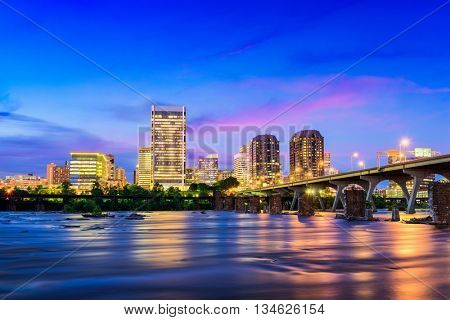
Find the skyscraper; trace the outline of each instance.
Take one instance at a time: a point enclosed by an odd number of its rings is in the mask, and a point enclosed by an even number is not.
[[[58,185],[66,181],[68,182],[70,179],[70,170],[68,165],[66,161],[66,164],[62,166],[59,166],[54,163],[51,163],[47,164],[46,173],[46,177],[48,185]]]
[[[211,185],[218,181],[218,155],[216,154],[211,154],[207,156],[199,159],[198,165],[199,171],[199,182]]]
[[[70,181],[72,185],[80,190],[90,190],[95,182],[105,185],[108,180],[108,171],[109,159],[105,154],[94,152],[71,152],[70,171]]]
[[[267,135],[259,135],[251,140],[249,152],[251,164],[250,169],[251,185],[254,187],[270,185],[280,183],[281,179],[281,169],[279,147],[279,140],[273,135],[265,134]]]
[[[251,163],[249,153],[249,145],[244,145],[240,148],[240,152],[234,155],[234,162],[233,175],[239,182],[239,188],[244,188],[248,186],[250,178],[250,171]]]
[[[318,130],[302,130],[302,131],[295,133],[290,140],[290,175],[291,181],[295,181],[315,177],[324,176],[324,139]]]
[[[136,170],[136,184],[144,188],[149,189],[153,188],[152,177],[152,159],[151,148],[148,146],[141,146],[138,150],[138,164]]]
[[[118,183],[118,186],[121,187],[125,186],[127,184],[126,177],[125,169],[120,167],[118,167],[115,171],[115,179]]]
[[[153,105],[151,113],[151,140],[152,170],[152,184],[158,183],[167,188],[172,186],[185,189],[186,146],[186,110],[185,106],[157,106]]]

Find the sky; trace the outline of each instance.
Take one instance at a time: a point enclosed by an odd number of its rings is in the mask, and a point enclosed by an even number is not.
[[[62,163],[70,158],[69,151],[96,151],[115,154],[117,165],[125,167],[129,181],[137,161],[137,146],[146,142],[141,137],[149,130],[151,105],[185,105],[187,109],[188,139],[188,165],[194,165],[197,158],[208,153],[219,153],[221,169],[232,168],[232,154],[258,133],[273,133],[279,138],[284,172],[288,173],[288,143],[293,133],[304,128],[318,129],[325,138],[325,149],[331,152],[333,165],[342,171],[350,170],[350,155],[357,151],[368,167],[376,164],[376,152],[397,147],[404,136],[410,139],[412,147],[430,147],[443,153],[449,153],[450,75],[450,3],[430,15],[428,14],[447,1],[275,1],[34,1],[0,0],[0,177],[27,172],[45,176],[45,167],[48,162]]]

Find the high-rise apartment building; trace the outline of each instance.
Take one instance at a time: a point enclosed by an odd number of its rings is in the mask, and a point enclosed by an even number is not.
[[[105,154],[94,152],[71,152],[70,171],[70,181],[72,186],[80,190],[90,190],[96,181],[102,185],[106,185],[109,176],[108,173],[109,159]]]
[[[198,163],[199,173],[199,182],[211,185],[218,181],[218,155],[216,154],[211,154],[207,156],[199,159]]]
[[[152,172],[152,158],[151,147],[147,146],[141,146],[138,150],[138,164],[136,168],[136,184],[144,188],[148,189],[152,189],[153,185]]]
[[[281,168],[279,146],[279,140],[273,135],[265,134],[267,135],[259,135],[252,139],[249,150],[250,159],[251,163],[250,170],[251,186],[254,187],[265,186],[280,183],[281,179]]]
[[[108,180],[112,180],[111,181],[115,180],[115,175],[116,177],[115,170],[115,159],[114,155],[110,154],[108,154],[106,155],[107,161],[107,166],[108,176]]]
[[[158,183],[167,188],[171,186],[185,189],[186,146],[186,110],[185,106],[157,106],[153,105],[151,112],[151,146],[150,144],[152,159],[152,184]]]
[[[290,140],[290,175],[291,181],[301,180],[324,175],[324,139],[318,130],[302,130],[302,131],[295,133]]]
[[[48,185],[58,185],[64,182],[69,182],[70,178],[70,169],[66,161],[66,164],[62,166],[56,165],[55,163],[51,163],[47,164],[46,173],[46,177]]]
[[[251,164],[249,152],[249,145],[243,145],[240,149],[239,153],[234,155],[234,161],[233,176],[238,180],[239,184],[239,188],[244,188],[248,186],[250,179],[250,174]]]

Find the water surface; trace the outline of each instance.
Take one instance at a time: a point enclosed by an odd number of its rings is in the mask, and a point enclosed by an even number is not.
[[[123,218],[130,213],[117,213],[115,218],[85,220],[78,214],[15,212],[0,212],[0,296],[5,296],[22,284],[27,283],[7,297],[10,299],[441,299],[450,296],[449,256],[449,230],[440,230],[431,226],[386,222],[349,222],[333,219],[333,215],[328,214],[307,218],[286,215],[246,214],[209,211],[205,214],[189,211],[185,212],[145,212],[145,220],[129,220]],[[53,264],[56,264],[31,282],[26,282]]]

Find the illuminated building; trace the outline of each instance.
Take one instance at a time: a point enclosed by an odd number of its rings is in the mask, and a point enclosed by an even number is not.
[[[126,177],[125,169],[120,167],[118,167],[115,171],[115,181],[117,181],[119,187],[122,187],[126,185],[127,184]]]
[[[250,168],[251,164],[249,152],[249,146],[245,145],[240,148],[240,152],[234,155],[234,168],[233,175],[238,181],[240,185],[238,186],[241,188],[248,186],[250,179]]]
[[[71,152],[70,171],[70,181],[71,185],[81,191],[91,190],[92,186],[96,182],[103,186],[107,185],[108,177],[109,158],[104,154],[96,152]]]
[[[217,180],[219,181],[224,180],[228,178],[232,177],[233,173],[231,170],[219,170],[218,175],[218,176]]]
[[[151,143],[152,165],[152,183],[158,183],[167,188],[173,186],[181,189],[185,188],[186,147],[186,110],[185,106],[157,106],[153,105],[151,115]]]
[[[196,169],[193,167],[187,167],[185,171],[185,180],[186,186],[190,186],[192,183],[196,183],[198,182],[197,178]]]
[[[107,166],[108,176],[108,180],[113,181],[115,180],[115,159],[114,155],[110,154],[108,154],[106,155],[107,161]]]
[[[70,178],[70,169],[66,161],[66,164],[62,166],[59,166],[54,163],[47,164],[46,172],[46,176],[47,182],[50,185],[58,185],[64,182],[69,182]]]
[[[136,175],[137,182],[136,184],[144,188],[149,189],[153,188],[152,171],[152,158],[151,147],[147,146],[140,146],[138,152],[138,164],[136,170],[137,174]]]
[[[331,157],[331,153],[329,152],[324,152],[324,162],[323,160],[324,168],[324,175],[328,176],[329,175],[334,175],[339,173],[339,170],[333,167],[332,168]]]
[[[318,130],[302,130],[302,131],[295,133],[290,140],[290,175],[291,181],[296,181],[324,175],[324,139]]]
[[[199,173],[199,182],[211,185],[218,181],[218,155],[216,154],[211,154],[207,156],[199,159],[198,163]]]
[[[250,162],[251,162],[250,169],[250,179],[252,187],[266,186],[276,184],[281,182],[281,170],[279,146],[279,141],[274,135],[270,135],[259,135],[252,139],[249,150]]]
[[[388,164],[393,164],[401,162],[413,160],[422,158],[435,156],[439,154],[439,152],[434,151],[430,148],[416,148],[410,151],[405,150],[403,151],[392,149],[394,150],[388,150],[382,153],[387,156],[387,160]],[[389,185],[385,193],[387,198],[403,198],[404,196],[403,192],[400,186],[393,181],[389,181]],[[418,198],[428,198],[428,188],[429,184],[435,180],[435,175],[431,175],[426,177],[420,185],[417,195]],[[409,192],[411,192],[413,188],[413,179],[406,181],[406,186]]]
[[[46,186],[47,184],[47,180],[39,176],[36,176],[32,174],[20,174],[18,175],[10,176],[6,176],[5,180],[3,180],[2,187],[8,188],[11,189],[17,188],[23,190],[30,188],[35,188],[39,186]]]

